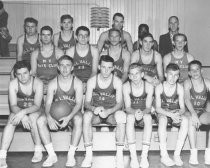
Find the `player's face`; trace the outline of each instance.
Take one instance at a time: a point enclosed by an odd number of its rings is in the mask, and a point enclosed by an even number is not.
[[[142,49],[147,52],[151,51],[152,47],[154,43],[152,38],[150,37],[145,37],[142,41]]]
[[[201,76],[201,68],[196,64],[192,64],[190,68],[189,74],[191,77],[191,78],[195,79],[199,79]]]
[[[112,31],[109,36],[110,43],[115,46],[116,44],[117,46],[120,42],[121,37],[120,36],[119,32],[115,31]]]
[[[100,66],[99,67],[101,75],[105,78],[108,78],[111,74],[114,69],[114,66],[112,62],[108,62],[102,61]]]
[[[113,27],[120,30],[123,28],[124,21],[122,17],[116,16],[115,17],[113,21]]]
[[[29,82],[30,78],[30,73],[27,68],[20,68],[22,69],[17,69],[16,76],[19,82],[23,84],[27,84],[25,83]]]
[[[72,19],[64,19],[62,23],[61,22],[61,27],[63,27],[63,30],[71,30],[73,26],[73,24],[71,20]]]
[[[70,75],[72,70],[73,70],[73,65],[71,61],[69,60],[63,60],[59,62],[58,67],[59,70],[61,75],[64,77],[68,77]]]
[[[43,30],[41,33],[41,40],[43,44],[50,44],[52,41],[52,35],[50,31],[48,30]]]
[[[135,69],[130,69],[129,72],[129,79],[136,84],[137,84],[141,81],[142,77],[142,73],[140,69],[138,68],[133,68]]]
[[[169,26],[168,24],[170,30],[173,32],[174,32],[178,31],[179,21],[174,17],[173,17],[169,20],[169,24],[168,22]]]
[[[89,36],[87,31],[81,30],[80,30],[77,37],[78,43],[84,45],[88,44],[89,40]]]
[[[175,44],[175,48],[180,51],[182,51],[184,47],[186,44],[185,38],[182,36],[177,36],[174,42]]]
[[[166,77],[166,81],[170,84],[172,85],[176,83],[179,77],[179,70],[176,71],[170,70],[168,72],[167,71],[165,75]]]
[[[27,35],[32,36],[36,34],[37,32],[37,28],[36,24],[31,22],[27,22],[25,26],[25,30]]]
[[[140,31],[139,32],[140,36],[144,35],[145,33],[149,33],[145,27],[141,27]]]

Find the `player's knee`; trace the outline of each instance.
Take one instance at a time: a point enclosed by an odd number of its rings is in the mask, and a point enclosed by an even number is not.
[[[116,122],[119,124],[125,124],[126,122],[126,114],[122,111],[116,111],[114,115],[115,117]]]
[[[187,116],[183,115],[182,118],[182,122],[187,123],[188,123],[189,119]]]
[[[152,122],[152,118],[150,114],[145,114],[143,117],[144,123],[147,124],[151,124]]]
[[[93,115],[94,114],[90,111],[86,111],[83,115],[83,123],[86,124],[91,122]]]
[[[73,119],[74,125],[79,126],[83,125],[82,124],[82,115],[78,114],[79,115],[75,115]]]
[[[37,118],[38,120],[39,114],[37,113],[31,113],[33,114],[29,114],[28,116],[30,120],[30,121],[32,124],[36,124],[37,122]]]
[[[48,123],[47,122],[47,121],[45,116],[41,116],[37,119],[36,123],[37,121],[37,126],[41,128]]]
[[[135,118],[134,114],[127,114],[127,124],[133,124],[135,122]]]

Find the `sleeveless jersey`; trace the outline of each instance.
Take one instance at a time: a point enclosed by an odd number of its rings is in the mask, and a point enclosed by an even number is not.
[[[122,78],[124,70],[124,60],[122,59],[122,55],[123,47],[121,50],[119,59],[114,62],[114,74],[120,78]],[[107,51],[107,52],[109,56],[109,48]]]
[[[55,56],[55,49],[54,47],[53,52],[51,56],[47,58],[43,57],[43,56],[40,49],[39,48],[39,52],[37,62],[37,77],[41,79],[42,80],[44,84],[46,84],[55,77],[56,77],[58,73],[57,70],[57,60]]]
[[[194,108],[194,109],[198,110],[203,109],[205,108],[207,104],[208,94],[208,90],[204,81],[203,79],[204,86],[203,90],[200,92],[196,92],[194,88],[191,80],[190,79],[191,83],[192,87],[191,86],[190,92],[191,102]]]
[[[132,86],[130,82],[130,88],[131,90],[130,94],[131,102],[131,108],[135,109],[139,109],[143,111],[144,110],[146,109],[146,99],[147,95],[145,91],[145,82],[143,81],[144,82],[143,87],[144,87],[143,89],[143,93],[139,96],[137,97],[133,95]]]
[[[188,53],[184,52],[184,56],[182,58],[178,59],[174,57],[173,53],[171,53],[171,63],[174,63],[178,65],[180,69],[180,76],[178,81],[180,82],[178,83],[183,83],[188,77],[188,63],[187,54]]]
[[[59,34],[58,44],[58,48],[59,48],[64,51],[65,54],[66,52],[66,50],[73,46],[75,46],[76,42],[75,44],[74,33],[73,31],[71,39],[69,41],[65,41],[62,39],[61,32]]]
[[[153,77],[157,76],[155,77],[158,77],[157,72],[157,70],[155,60],[155,52],[153,49],[153,57],[150,63],[148,64],[144,64],[141,57],[141,50],[139,50],[139,61],[138,63],[142,66],[143,72],[149,76]]]
[[[163,87],[163,93],[161,95],[161,108],[165,109],[172,110],[180,109],[179,102],[179,98],[177,92],[177,85],[176,83],[176,88],[173,94],[171,95],[173,96],[167,96],[165,93],[164,88],[164,84]]]
[[[73,60],[74,58],[74,72],[75,76],[79,78],[81,81],[86,83],[87,81],[90,77],[92,72],[92,65],[93,59],[91,51],[91,47],[89,45],[89,50],[86,56],[83,57],[79,56],[79,55],[76,49],[76,45],[75,47],[74,56]]]
[[[36,42],[36,43],[33,44],[29,43],[26,37],[26,34],[24,37],[23,49],[22,60],[26,60],[26,61],[30,62],[31,58],[31,53],[35,50],[40,47],[39,38],[39,34]]]
[[[96,86],[94,90],[93,89],[92,101],[92,105],[96,107],[102,106],[106,109],[108,109],[114,107],[116,104],[116,90],[115,90],[113,85],[114,75],[112,76],[112,80],[110,84],[107,88],[103,89],[100,88],[98,84],[98,74],[96,77]]]

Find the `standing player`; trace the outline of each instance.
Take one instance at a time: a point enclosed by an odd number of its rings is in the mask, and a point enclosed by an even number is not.
[[[173,39],[175,46],[175,50],[170,53],[164,56],[163,59],[163,61],[164,71],[169,63],[174,63],[178,65],[180,70],[180,76],[178,81],[180,82],[178,83],[183,83],[188,77],[188,63],[195,59],[194,58],[194,57],[188,53],[187,54],[184,50],[184,45],[185,47],[187,43],[186,36],[183,34],[177,33],[179,34],[174,35]]]
[[[84,142],[86,150],[86,154],[85,158],[82,163],[81,167],[90,167],[92,162],[92,148],[93,144],[92,143],[93,137],[92,128],[92,124],[106,123],[111,124],[117,124],[116,134],[116,138],[117,152],[116,154],[117,168],[124,168],[123,157],[123,153],[125,133],[126,114],[121,110],[122,106],[122,83],[120,79],[116,76],[111,73],[114,69],[114,62],[113,58],[107,55],[103,55],[105,56],[101,56],[99,64],[100,73],[93,77],[89,79],[87,85],[87,89],[85,101],[85,106],[86,110],[84,114],[83,121],[83,130]]]
[[[153,98],[154,88],[152,85],[142,79],[143,75],[142,69],[138,63],[134,63],[130,65],[129,70],[129,77],[130,81],[127,81],[123,86],[123,93],[125,105],[125,109],[127,113],[126,133],[130,152],[131,160],[130,164],[131,168],[139,168],[139,165],[136,153],[135,136],[135,130],[134,125],[139,125],[144,124],[144,131],[142,145],[142,153],[141,158],[140,167],[147,168],[149,167],[149,163],[147,158],[150,145],[152,130],[152,120],[150,112],[151,112],[151,107]]]
[[[89,44],[90,31],[87,27],[83,26],[81,26],[77,28],[76,33],[78,43],[73,47],[67,50],[66,53],[68,55],[73,58],[74,62],[74,72],[75,76],[79,78],[83,83],[84,87],[84,93],[86,89],[86,84],[88,79],[93,76],[97,73],[98,63],[99,58],[98,49],[94,47]]]
[[[38,21],[36,19],[28,17],[24,21],[24,29],[25,33],[19,37],[18,36],[17,45],[17,59],[18,61],[23,60],[27,60],[29,63],[31,59],[31,54],[34,50],[38,49],[40,45],[39,40],[39,35],[37,31]]]
[[[46,93],[48,82],[56,76],[57,76],[57,59],[61,56],[63,55],[63,51],[59,49],[55,49],[55,48],[52,42],[52,38],[53,32],[52,28],[48,26],[41,27],[40,34],[42,44],[40,48],[36,50],[32,53],[31,60],[32,74],[35,75],[43,81],[44,85],[44,93]]]
[[[41,115],[37,121],[38,126],[40,135],[43,143],[45,147],[48,154],[47,160],[43,162],[43,167],[49,167],[53,165],[57,161],[57,157],[54,151],[50,134],[48,127],[52,130],[57,130],[61,128],[64,128],[69,125],[73,124],[73,128],[70,148],[68,152],[68,156],[66,166],[73,167],[76,163],[74,156],[76,150],[80,140],[82,132],[82,115],[81,111],[83,93],[82,92],[82,82],[77,78],[73,75],[71,73],[73,69],[73,61],[71,57],[65,55],[60,57],[58,61],[58,65],[59,75],[51,81],[50,81],[47,93],[45,109],[45,114]]]
[[[160,142],[160,146],[161,162],[167,166],[172,166],[175,164],[178,166],[182,166],[183,162],[180,157],[181,150],[184,144],[187,135],[188,129],[188,118],[186,114],[185,115],[184,94],[184,90],[182,85],[178,83],[177,83],[179,76],[180,71],[178,65],[170,63],[166,68],[165,76],[167,80],[157,86],[155,90],[156,102],[156,110],[158,114],[159,123],[158,130],[159,138]],[[180,124],[180,129],[178,135],[176,146],[174,153],[174,162],[169,156],[167,150],[167,140],[166,142],[167,136],[167,125],[168,123],[172,123],[172,125],[179,126]]]
[[[14,134],[16,126],[21,123],[25,129],[27,129],[31,131],[32,138],[35,144],[35,150],[34,155],[31,161],[35,163],[36,162],[40,162],[42,159],[42,149],[41,142],[38,131],[36,122],[41,112],[41,107],[43,95],[43,85],[42,81],[37,78],[31,77],[31,67],[29,63],[25,61],[18,61],[14,66],[14,75],[17,77],[10,81],[9,88],[9,103],[11,112],[8,120],[7,124],[4,129],[1,142],[0,159],[0,168],[7,168],[6,160],[7,152],[12,141]]]
[[[142,48],[138,50],[135,51],[132,55],[131,59],[131,63],[137,63],[137,62],[143,67],[144,77],[148,82],[155,86],[159,84],[162,80],[163,82],[163,74],[162,59],[161,55],[156,51],[152,49],[153,43],[154,45],[154,40],[152,34],[148,33],[145,33],[142,38]]]
[[[60,19],[60,21],[61,31],[55,34],[53,39],[54,43],[54,45],[64,51],[65,54],[66,50],[75,45],[74,33],[73,28],[73,19],[70,15],[66,14],[67,15],[62,15]]]
[[[200,61],[195,60],[191,62],[190,62],[188,68],[189,66],[189,72],[190,78],[188,79],[184,82],[185,96],[185,102],[188,109],[191,114],[191,117],[189,121],[189,132],[188,134],[190,142],[191,148],[191,153],[189,163],[195,165],[195,164],[199,164],[197,155],[196,140],[196,128],[199,128],[200,125],[210,125],[210,113],[206,111],[207,100],[207,96],[210,89],[210,81],[202,76],[202,65]],[[208,133],[208,146],[205,151],[205,164],[210,165],[210,133]]]
[[[119,13],[115,13],[113,17],[113,21],[112,28],[114,28],[120,30],[121,34],[121,41],[122,47],[127,49],[130,53],[130,55],[133,51],[133,45],[131,36],[129,32],[123,30],[124,18],[123,14]],[[100,53],[101,53],[104,47],[104,49],[106,49],[108,48],[110,44],[109,41],[109,30],[108,30],[104,32],[100,35],[97,45],[98,45],[99,54]]]
[[[129,51],[125,50],[122,46],[120,42],[121,38],[121,34],[119,30],[114,28],[113,28],[109,30],[109,36],[110,44],[109,48],[101,53],[101,55],[107,55],[111,56],[114,60],[114,73],[121,79],[123,83],[127,80],[128,74],[128,70],[130,62],[130,55]]]

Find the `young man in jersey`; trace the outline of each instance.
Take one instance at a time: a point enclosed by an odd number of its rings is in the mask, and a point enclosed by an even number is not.
[[[107,55],[111,56],[114,60],[114,74],[115,74],[121,79],[123,83],[127,80],[128,74],[128,70],[130,63],[130,56],[131,58],[129,51],[123,48],[120,42],[121,38],[121,34],[119,30],[114,28],[113,28],[109,30],[109,38],[110,44],[109,48],[108,48],[101,53],[101,55]]]
[[[168,54],[163,57],[163,61],[164,71],[169,63],[174,63],[178,65],[180,69],[180,76],[178,81],[180,82],[178,83],[183,83],[188,77],[188,63],[195,59],[194,58],[191,54],[185,52],[184,50],[184,46],[186,46],[187,42],[186,36],[183,34],[178,33],[173,36],[173,40],[175,45],[175,50]]]
[[[19,37],[18,36],[17,45],[17,59],[18,61],[23,60],[27,60],[30,64],[31,57],[31,53],[38,48],[39,48],[40,45],[39,40],[39,35],[37,31],[38,21],[36,19],[29,17],[24,20],[24,34]]]
[[[63,51],[57,48],[55,48],[52,42],[52,38],[53,32],[52,28],[49,26],[45,26],[41,28],[40,33],[40,39],[42,44],[40,48],[33,51],[31,58],[31,60],[32,74],[35,75],[43,81],[44,85],[44,94],[46,93],[47,89],[48,82],[54,78],[56,75],[57,77],[57,59],[63,55]]]
[[[139,165],[136,153],[136,147],[135,142],[136,144],[135,133],[135,125],[140,125],[144,124],[144,131],[142,145],[142,151],[141,158],[140,167],[147,168],[149,167],[148,157],[148,153],[150,145],[152,130],[152,118],[150,113],[151,111],[152,101],[153,99],[154,87],[150,84],[142,79],[143,75],[142,68],[138,63],[134,63],[130,65],[129,70],[129,77],[130,81],[127,81],[123,86],[123,94],[125,105],[125,110],[127,114],[126,133],[130,152],[131,160],[130,164],[131,168],[139,168]]]
[[[60,128],[64,128],[69,125],[73,124],[73,129],[71,139],[71,144],[68,153],[67,161],[65,166],[71,167],[75,166],[76,162],[74,156],[76,150],[80,140],[82,132],[82,112],[81,114],[82,98],[83,94],[82,89],[82,82],[76,77],[71,73],[73,69],[73,59],[65,54],[64,56],[60,57],[58,61],[58,69],[60,73],[57,77],[50,81],[47,93],[45,108],[45,113],[38,118],[37,123],[40,135],[43,143],[48,154],[48,157],[44,163],[43,162],[43,167],[48,167],[53,165],[57,161],[57,157],[54,151],[50,134],[48,127],[52,130],[59,130]],[[60,114],[55,114],[56,110],[53,114],[52,110],[53,103],[64,103],[64,102],[68,103],[70,111],[66,112],[69,115],[61,117],[58,122],[54,116]],[[67,108],[63,110],[68,110]]]
[[[60,21],[61,31],[55,34],[53,39],[54,45],[64,51],[65,54],[66,50],[75,45],[74,33],[73,28],[73,19],[70,15],[66,14],[67,15],[62,15],[60,19]]]
[[[95,75],[97,72],[99,57],[98,49],[93,46],[92,47],[89,43],[90,31],[87,27],[83,26],[81,26],[77,28],[76,32],[77,44],[73,47],[67,50],[66,53],[68,55],[73,58],[74,62],[74,72],[75,76],[79,78],[83,83],[84,88],[84,92],[85,94],[87,80],[91,77]]]
[[[210,115],[209,111],[206,111],[206,107],[208,99],[208,93],[210,89],[210,81],[202,76],[202,65],[200,61],[195,60],[191,62],[190,61],[188,68],[189,68],[189,72],[190,78],[188,79],[184,82],[185,96],[185,103],[188,109],[191,114],[191,117],[189,121],[189,129],[188,136],[190,141],[191,149],[191,153],[189,161],[189,163],[194,165],[199,164],[198,160],[196,144],[196,129],[201,125],[210,125]],[[208,145],[205,151],[205,164],[210,165],[210,133],[208,133]]]
[[[31,75],[31,67],[29,63],[25,61],[18,61],[14,66],[14,75],[17,77],[10,81],[9,88],[9,103],[11,112],[8,120],[7,124],[4,129],[1,142],[0,155],[0,168],[7,168],[6,160],[7,152],[12,141],[14,134],[16,126],[20,124],[26,129],[31,131],[32,138],[35,144],[35,150],[34,155],[31,161],[35,163],[36,162],[40,162],[42,159],[42,152],[41,139],[40,139],[36,123],[37,119],[41,113],[41,109],[43,94],[43,85],[42,81],[36,78]]]
[[[116,159],[117,164],[116,165],[117,168],[124,168],[123,157],[123,153],[125,133],[126,115],[122,110],[121,112],[122,104],[122,81],[116,76],[111,73],[114,69],[114,62],[113,58],[107,55],[105,55],[100,57],[99,65],[100,73],[99,73],[88,80],[87,84],[87,88],[85,100],[85,106],[86,110],[83,117],[83,132],[84,142],[86,150],[86,154],[85,158],[82,163],[81,167],[90,167],[92,162],[92,148],[93,144],[92,142],[93,138],[92,127],[93,124],[105,123],[110,124],[117,124],[116,133],[116,144],[117,148]]]
[[[113,21],[112,28],[114,28],[120,30],[121,34],[121,43],[123,48],[127,49],[130,53],[130,55],[133,51],[133,45],[131,36],[129,32],[123,30],[124,18],[123,14],[119,13],[115,13],[113,17]],[[103,49],[104,47],[104,49],[108,48],[110,44],[109,39],[109,30],[108,30],[104,32],[100,35],[97,45],[98,45],[99,54],[100,53],[101,53]]]
[[[148,33],[145,33],[142,38],[142,43],[141,41],[142,48],[138,50],[135,51],[132,55],[131,59],[131,63],[138,63],[142,66],[144,74],[145,75],[144,78],[145,79],[150,83],[155,86],[157,86],[162,80],[163,82],[163,74],[162,59],[161,55],[156,51],[152,49],[153,43],[154,45],[154,40],[152,34]]]
[[[158,130],[160,145],[161,162],[167,166],[173,166],[174,164],[178,166],[182,166],[183,165],[183,161],[181,159],[180,154],[186,138],[188,130],[188,118],[186,112],[185,114],[184,95],[184,90],[182,85],[177,82],[178,80],[180,71],[178,66],[179,65],[170,63],[166,68],[165,76],[167,80],[160,84],[155,88],[156,104],[156,110],[158,114],[159,123]],[[180,124],[180,130],[179,130],[177,139],[176,146],[174,153],[174,162],[169,156],[167,150],[167,124],[170,123],[175,126],[179,126]]]

